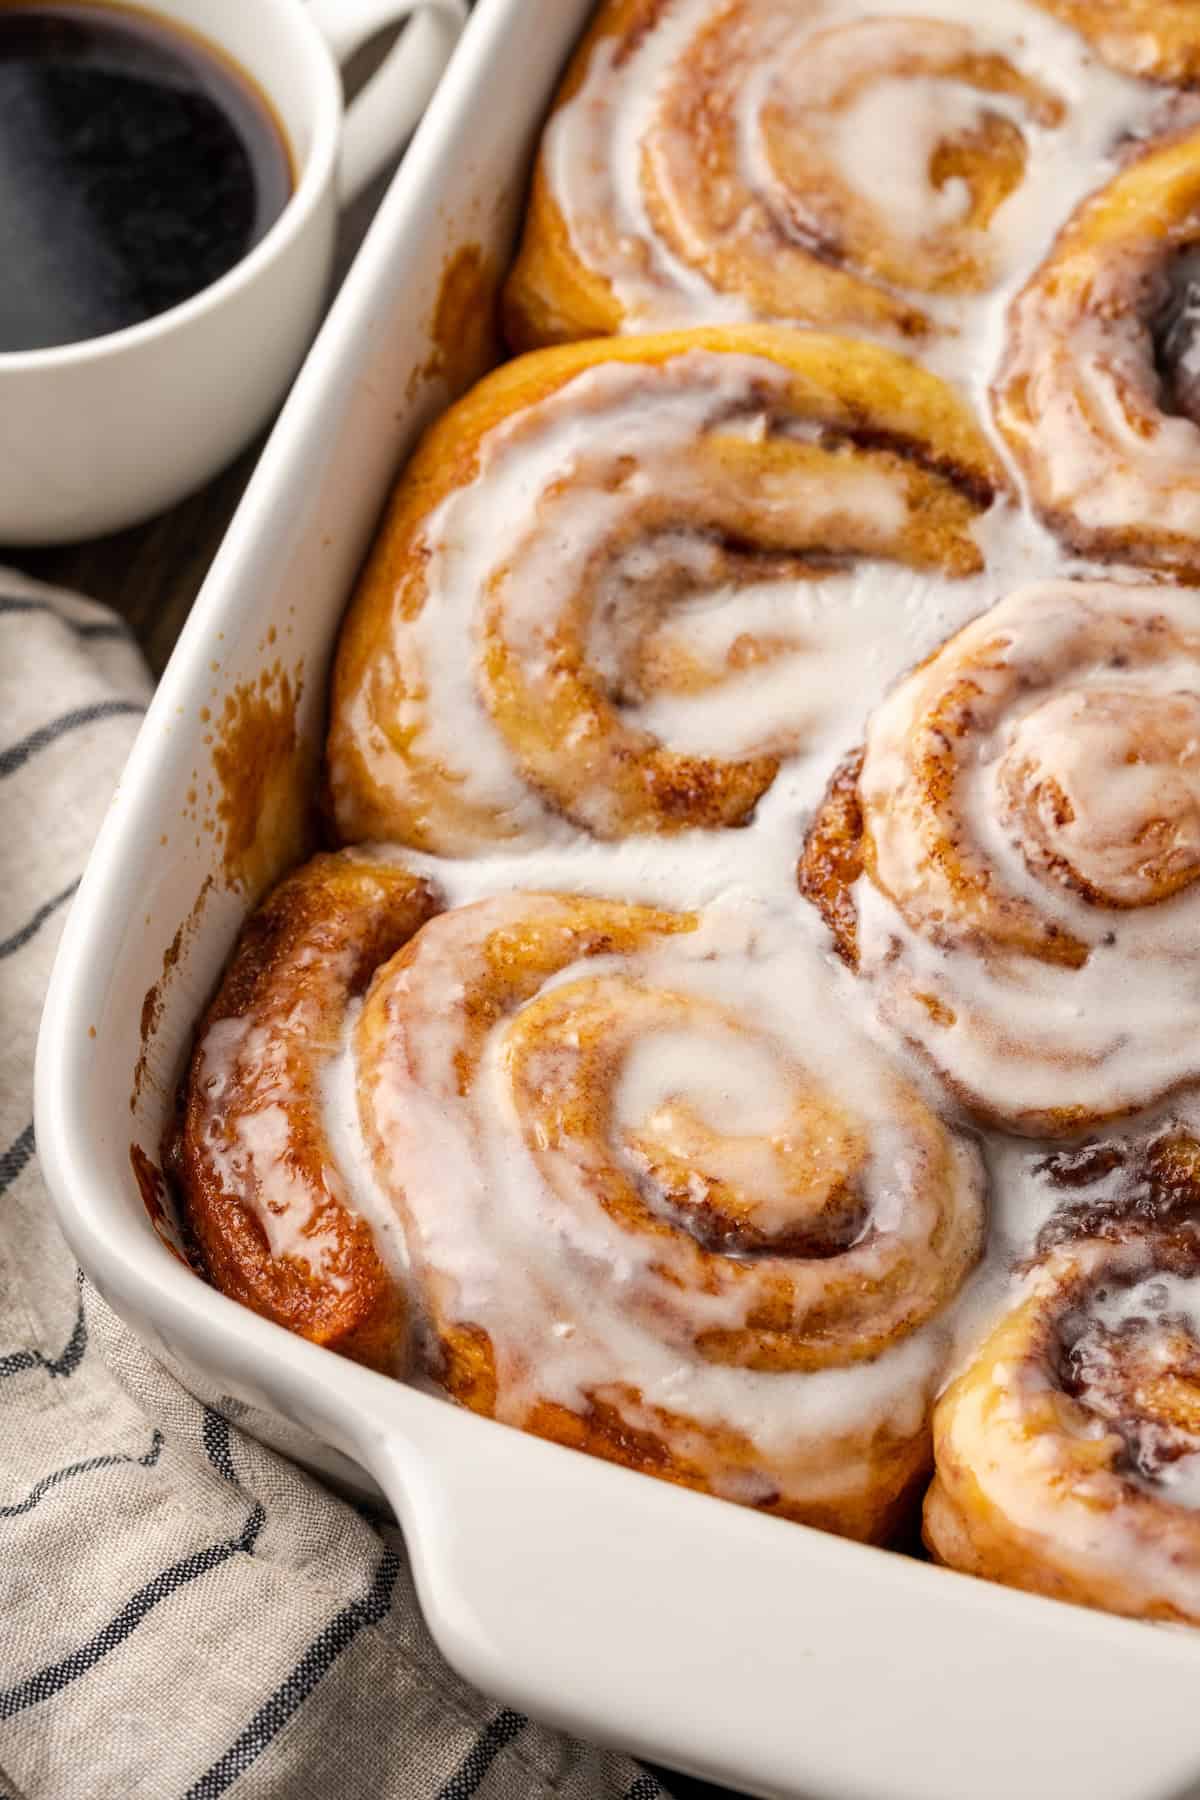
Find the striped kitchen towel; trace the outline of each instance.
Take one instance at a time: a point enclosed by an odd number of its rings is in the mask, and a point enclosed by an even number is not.
[[[60,925],[149,693],[147,671],[122,626],[100,607],[0,571],[0,831],[6,871],[0,890],[0,1729],[0,1800],[389,1800],[539,1800],[656,1800],[666,1789],[634,1763],[564,1738],[488,1701],[445,1666],[424,1628],[397,1528],[343,1502],[164,1373],[76,1270],[50,1215],[37,1164],[30,1107],[36,1023]]]

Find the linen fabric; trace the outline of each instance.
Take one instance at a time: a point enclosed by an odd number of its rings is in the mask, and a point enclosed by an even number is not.
[[[667,1800],[664,1787],[635,1763],[548,1731],[476,1692],[441,1660],[419,1613],[400,1531],[386,1518],[349,1504],[238,1428],[233,1408],[193,1394],[153,1359],[79,1272],[54,1222],[37,1164],[30,1092],[37,1022],[60,928],[150,692],[147,672],[123,625],[102,607],[0,570],[0,824],[5,853],[0,920],[0,1800],[516,1800]]]

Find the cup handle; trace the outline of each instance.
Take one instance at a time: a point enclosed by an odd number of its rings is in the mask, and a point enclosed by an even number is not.
[[[338,180],[339,201],[343,206],[351,202],[407,141],[438,84],[466,20],[466,0],[309,0],[307,11],[341,66],[375,33],[408,17],[410,23],[379,69],[348,107],[344,120]]]

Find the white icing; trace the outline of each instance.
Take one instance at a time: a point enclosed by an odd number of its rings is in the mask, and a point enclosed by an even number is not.
[[[454,861],[380,849],[433,880],[452,907],[520,890],[588,894],[678,909],[753,905],[775,937],[779,958],[764,1004],[822,988],[825,999],[800,1007],[804,1016],[856,1020],[919,1080],[927,1079],[884,1024],[874,1018],[871,990],[833,960],[817,914],[796,902],[795,866],[806,823],[837,759],[898,676],[1015,585],[1063,563],[1054,541],[1028,516],[998,503],[974,531],[988,562],[984,575],[953,582],[870,561],[816,583],[805,594],[806,654],[819,645],[828,658],[810,739],[804,751],[787,759],[749,827],[734,831],[696,831],[667,840],[637,837],[610,844],[571,834],[530,852],[495,854]],[[941,1381],[972,1352],[1000,1312],[1015,1303],[1024,1281],[1012,1274],[1065,1196],[1037,1166],[1045,1146],[988,1133],[985,1138],[991,1193],[987,1258],[939,1327],[919,1334]],[[1127,986],[1113,978],[1111,957],[1090,973],[1087,1001],[1054,994],[1079,971],[1050,971],[1040,968],[1028,992],[1041,1017],[1069,1026],[1083,1043],[1097,1016],[1118,1021],[1129,1003]],[[710,1075],[693,1067],[689,1090],[714,1126],[730,1116],[721,1097],[728,1085],[734,1107],[768,1128],[781,1096],[756,1059],[752,1069]],[[674,1046],[660,1040],[633,1061],[620,1093],[621,1112],[652,1113],[667,1084],[680,1085]],[[863,945],[901,939],[932,981],[943,966],[942,955],[907,932],[897,914],[868,882],[857,889]],[[912,1391],[908,1374],[897,1389],[861,1386],[862,1372],[825,1372],[812,1390],[824,1403],[836,1394],[844,1405],[843,1424],[878,1392],[892,1405],[899,1390]],[[1015,1103],[1026,1079],[1019,1057],[1008,1074],[982,1051],[976,1064],[964,1065],[964,1079]],[[782,630],[785,589],[768,586],[739,593],[760,630]],[[716,602],[705,599],[687,610],[691,646],[725,642]],[[1169,607],[1183,620],[1189,597],[1138,589],[1136,573],[1116,571],[1132,606]],[[444,1155],[439,1191],[470,1192],[479,1166]],[[464,985],[452,959],[444,970],[443,1007],[448,1041]],[[1182,1043],[1186,1014],[1164,978],[1160,1010],[1163,1023]],[[1008,842],[991,832],[987,844],[1026,889],[1032,878]],[[548,1342],[578,1344],[579,1322],[565,1305],[548,1327]],[[1029,648],[1043,654],[1055,629],[1053,608],[1030,628]],[[413,1133],[420,1143],[437,1144],[439,1106],[434,1102]],[[505,1192],[516,1192],[529,1172],[519,1155],[506,1167]],[[650,1369],[682,1382],[680,1366],[659,1349]],[[473,1305],[496,1306],[483,1276],[470,1292]],[[559,1392],[579,1395],[579,1353]],[[761,1169],[768,1213],[776,1171]],[[1036,1052],[1036,1020],[1020,1022]],[[341,1107],[352,1106],[352,1087],[343,1076]],[[689,1406],[705,1403],[690,1382],[685,1385]],[[735,721],[746,714],[745,697],[729,707]],[[1072,571],[1085,578],[1098,572],[1079,560]],[[788,1379],[808,1391],[811,1375]],[[747,993],[741,965],[734,986]],[[1184,670],[1174,670],[1169,686],[1184,680]],[[504,1102],[492,1085],[498,1118]]]
[[[1009,334],[1012,350],[1004,365],[1003,382],[1018,386],[1033,425],[1014,424],[1036,471],[1042,504],[1090,531],[1110,533],[1140,527],[1158,534],[1176,534],[1185,541],[1178,561],[1194,561],[1194,545],[1200,534],[1200,427],[1190,419],[1157,409],[1160,381],[1154,363],[1154,345],[1145,312],[1155,310],[1152,297],[1137,305],[1129,296],[1138,291],[1129,266],[1133,255],[1150,271],[1168,249],[1149,229],[1136,242],[1121,242],[1100,255],[1082,298],[1078,278],[1033,283],[1014,303]],[[1197,351],[1194,343],[1179,356],[1176,382],[1194,380]]]
[[[1187,1278],[1174,1272],[1156,1270],[1133,1282],[1103,1284],[1089,1297],[1087,1311],[1090,1320],[1109,1331],[1115,1331],[1136,1321],[1167,1323],[1182,1320],[1200,1346],[1200,1279]]]
[[[981,95],[965,84],[919,77],[912,81],[894,76],[876,80],[826,126],[824,133],[832,160],[851,174],[855,186],[888,211],[889,224],[915,239],[961,221],[969,209],[970,193],[961,178],[951,179],[938,189],[928,177],[933,154],[941,140],[977,129],[987,110]]]
[[[369,1225],[381,1260],[402,1285],[407,1285],[410,1265],[404,1235],[390,1198],[382,1192],[364,1142],[358,1104],[358,1073],[351,1051],[352,1034],[362,1006],[358,999],[347,1007],[340,1049],[325,1062],[320,1072],[321,1115],[332,1157],[345,1182],[345,1203]]]
[[[1161,91],[1116,74],[1100,63],[1081,37],[1026,0],[990,0],[986,11],[966,0],[874,0],[866,19],[861,0],[742,0],[743,26],[726,34],[739,77],[736,106],[741,182],[754,198],[730,226],[730,242],[746,235],[756,255],[772,255],[769,218],[787,241],[822,236],[820,209],[829,181],[818,175],[809,194],[793,195],[772,166],[763,135],[764,110],[774,103],[848,190],[879,214],[880,225],[922,261],[939,252],[945,232],[959,227],[968,200],[960,182],[931,179],[931,157],[940,142],[997,117],[1012,124],[1025,146],[1026,173],[983,231],[969,234],[989,274],[982,294],[907,292],[880,284],[881,292],[914,305],[935,323],[935,334],[919,352],[942,372],[981,384],[994,359],[1007,300],[1041,259],[1061,222],[1079,201],[1111,177],[1122,138],[1145,131],[1161,105]],[[662,117],[673,69],[717,10],[714,0],[674,0],[617,68],[609,40],[597,43],[583,87],[553,117],[545,135],[544,162],[553,195],[579,257],[609,280],[634,329],[747,318],[751,310],[739,294],[715,290],[699,268],[711,245],[688,239],[687,187],[702,192],[709,173],[687,165],[687,146]],[[962,78],[915,72],[904,78],[889,72],[899,46],[924,48],[940,41],[1004,60],[1052,103],[1032,106],[1023,94],[969,86]],[[668,188],[666,201],[687,255],[681,258],[661,238],[648,211],[644,178],[649,165],[665,188],[670,170],[680,168],[678,191]],[[849,105],[826,112],[830,96],[846,85]]]
[[[752,1224],[768,1233],[788,1223],[789,1056],[819,1063],[834,1092],[869,1118],[876,1143],[876,1226],[920,1239],[922,1207],[900,1205],[905,1156],[883,1097],[889,1063],[941,1103],[929,1073],[902,1045],[928,1018],[899,1004],[889,1025],[875,1019],[872,989],[834,961],[821,921],[796,895],[796,862],[806,824],[840,755],[859,741],[870,711],[878,788],[894,783],[908,700],[896,679],[972,618],[1024,583],[1054,573],[1095,576],[1026,514],[1000,502],[975,527],[987,571],[956,583],[881,560],[907,518],[905,492],[874,469],[837,482],[788,480],[759,498],[808,542],[847,514],[876,539],[880,556],[810,578],[727,583],[709,545],[683,528],[709,501],[690,452],[714,426],[753,441],[767,436],[778,370],[763,360],[695,353],[653,373],[640,364],[599,366],[487,434],[476,475],[426,521],[428,603],[399,644],[419,754],[450,769],[458,791],[536,846],[452,861],[382,850],[432,878],[452,906],[520,891],[580,893],[711,912],[704,934],[640,958],[638,974],[749,1016],[757,1038],[657,1029],[625,1059],[615,1097],[616,1157],[635,1170],[627,1141],[646,1133],[670,1145],[681,1105],[725,1137],[718,1172],[755,1193]],[[423,1209],[413,1257],[452,1271],[459,1316],[484,1323],[503,1350],[514,1409],[536,1392],[575,1408],[608,1380],[636,1381],[645,1401],[710,1424],[732,1421],[768,1454],[888,1422],[913,1431],[952,1360],[964,1358],[1028,1283],[1012,1275],[1064,1197],[1037,1165],[1045,1147],[989,1133],[984,1144],[992,1186],[987,1258],[954,1307],[874,1362],[781,1377],[704,1363],[624,1303],[654,1278],[651,1249],[591,1210],[568,1163],[556,1175],[577,1198],[565,1226],[515,1117],[503,1027],[493,1030],[463,1124],[454,1069],[466,972],[449,953],[425,992],[415,1078],[375,1096],[403,1180],[440,1201]],[[1083,970],[954,964],[955,996],[992,1023],[990,1034],[955,1029],[946,1057],[962,1083],[1014,1109],[1066,1091],[1047,1064],[1065,1041],[1074,1056],[1072,1096],[1099,1107],[1122,1085],[1153,1095],[1188,1065],[1200,992],[1185,899],[1112,920],[1034,875],[999,823],[996,786],[1007,757],[1033,757],[1062,776],[1082,803],[1064,842],[1117,886],[1132,879],[1120,848],[1160,777],[1113,759],[1113,736],[1071,696],[1039,711],[1025,703],[980,751],[966,782],[981,842],[1005,881],[1058,916],[1093,952]],[[843,113],[808,106],[809,127],[847,183],[915,245],[961,225],[967,195],[928,178],[939,138],[999,114],[1025,138],[1030,172],[984,233],[990,283],[980,296],[910,295],[937,327],[921,354],[981,396],[999,354],[1006,306],[1073,205],[1113,174],[1121,134],[1145,130],[1158,95],[1101,68],[1078,37],[1023,0],[920,0],[923,17],[968,28],[981,53],[1002,55],[1064,103],[1058,122],[1035,119],[1025,100],[930,77],[871,80]],[[521,778],[476,692],[480,604],[502,605],[506,642],[532,674],[546,674],[549,630],[604,544],[664,495],[685,517],[607,563],[597,583],[585,640],[588,662],[615,686],[645,625],[639,598],[670,571],[680,587],[651,630],[663,665],[685,660],[702,678],[625,698],[622,719],[678,751],[734,758],[769,749],[784,762],[747,828],[603,843],[569,826]],[[546,166],[576,246],[608,275],[636,325],[734,320],[748,312],[656,239],[640,182],[670,65],[713,11],[713,0],[677,0],[618,74],[602,45],[580,95],[549,127]],[[1163,485],[1167,520],[1193,530],[1195,496],[1170,492],[1196,433],[1168,420],[1152,442],[1132,437],[1112,384],[1142,354],[1131,324],[1124,336],[1072,340],[1090,373],[1086,398],[1139,464],[1141,488],[1114,487],[1065,400],[1050,425],[1058,478],[1097,523],[1145,503],[1146,483]],[[761,192],[776,184],[759,125],[787,70],[796,107],[828,78],[838,45],[813,39],[861,15],[855,0],[750,0],[763,56],[745,83],[740,124],[742,171]],[[322,1115],[347,1204],[369,1222],[388,1266],[403,1273],[408,1257],[394,1208],[365,1152],[351,1007],[342,1048],[321,1074]],[[289,1188],[279,1104],[272,1098],[242,1118],[221,1174],[232,1190],[268,1169],[261,1215],[272,1251],[326,1272],[322,1242],[307,1233],[307,1193]],[[865,971],[883,970],[896,952],[930,991],[943,990],[949,962],[865,879],[856,890]],[[270,1035],[237,1021],[212,1030],[201,1051],[215,1104],[235,1058],[272,1062]],[[689,1300],[695,1323],[735,1328],[744,1318],[736,1292]],[[1195,846],[1193,758],[1175,771],[1181,850]],[[904,30],[913,0],[875,0],[871,42]],[[544,990],[629,974],[614,959],[559,970]],[[1195,695],[1194,662],[1156,672],[1156,696]],[[726,1471],[719,1490],[751,1503],[767,1494],[752,1472]],[[1182,622],[1195,597],[1131,591],[1130,605],[1162,607]],[[1171,1465],[1178,1496],[1196,1504],[1200,1460]],[[1029,652],[1045,653],[1055,609],[1039,624],[1024,611]],[[1104,669],[1083,682],[1121,690],[1137,682]],[[768,642],[769,657],[738,661],[742,637]],[[593,227],[606,214],[619,220],[615,247]],[[898,888],[921,877],[917,863],[891,872]]]
[[[616,709],[623,725],[661,740],[669,750],[741,759],[758,751],[785,754],[817,748],[841,728],[849,681],[861,696],[879,690],[908,652],[920,653],[999,590],[981,581],[929,600],[929,581],[868,556],[852,570],[729,587],[721,554],[705,537],[740,502],[752,508],[761,536],[801,550],[851,529],[865,550],[886,554],[910,519],[904,475],[842,461],[773,474],[756,469],[744,481],[711,459],[726,445],[762,435],[764,399],[777,405],[783,445],[796,436],[781,368],[766,359],[696,350],[660,366],[614,363],[587,368],[549,398],[515,414],[485,435],[474,480],[453,492],[425,522],[426,600],[415,618],[393,621],[387,652],[407,700],[396,705],[396,724],[413,728],[408,756],[374,747],[376,777],[402,796],[413,792],[413,768],[440,767],[456,814],[439,822],[439,840],[457,855],[479,851],[498,830],[547,846],[574,835],[517,766],[479,691],[483,627],[503,643],[542,707],[556,699],[555,650],[568,608],[590,594],[582,649],[602,677],[618,670],[622,642],[653,639],[663,658],[685,656],[703,677],[682,693],[654,673]],[[580,820],[602,835],[611,823],[603,778],[577,800]],[[367,716],[374,689],[364,682],[347,711],[348,729],[363,743],[377,744]],[[769,637],[769,657],[754,661],[755,642]],[[458,823],[464,804],[485,826]]]
[[[1086,1298],[1086,1318],[1068,1318],[1072,1371],[1079,1388],[1079,1400],[1095,1420],[1097,1431],[1122,1427],[1142,1380],[1154,1378],[1157,1371],[1168,1380],[1179,1368],[1181,1334],[1191,1338],[1193,1355],[1200,1354],[1200,1276],[1186,1277],[1171,1270],[1151,1269],[1129,1280],[1101,1278]],[[1200,1434],[1168,1409],[1170,1423],[1165,1426],[1152,1417],[1136,1420],[1127,1480],[1183,1507],[1200,1508]],[[1122,1377],[1122,1363],[1134,1366]]]
[[[496,1349],[505,1415],[520,1418],[540,1395],[579,1412],[619,1381],[636,1383],[647,1408],[666,1407],[707,1426],[735,1425],[772,1461],[785,1463],[798,1444],[883,1426],[915,1428],[936,1382],[948,1340],[942,1321],[910,1333],[875,1362],[794,1374],[758,1373],[708,1362],[688,1347],[704,1330],[745,1328],[751,1295],[734,1281],[705,1291],[690,1274],[691,1246],[622,1228],[600,1205],[576,1141],[557,1151],[529,1135],[514,1085],[513,1021],[505,1014],[492,1027],[467,1090],[461,1090],[467,1021],[460,1000],[483,978],[472,915],[463,912],[435,921],[402,973],[394,1005],[397,1036],[364,1097],[387,1153],[387,1177],[406,1197],[412,1255],[435,1279],[452,1316],[484,1327]],[[790,1096],[807,1082],[829,1093],[870,1147],[862,1178],[869,1212],[856,1241],[832,1260],[789,1258],[798,1316],[821,1301],[828,1270],[855,1267],[860,1281],[881,1280],[896,1254],[931,1257],[947,1180],[956,1224],[942,1243],[943,1255],[978,1231],[981,1188],[974,1153],[965,1142],[950,1148],[948,1170],[931,1191],[924,1126],[913,1136],[887,1062],[842,1005],[842,977],[805,931],[756,900],[728,898],[705,917],[700,929],[627,956],[590,958],[565,968],[541,991],[574,996],[614,982],[626,1007],[665,1010],[667,1030],[647,1033],[624,1061],[615,1092],[612,1141],[600,1153],[632,1167],[627,1143],[668,1101],[689,1106],[717,1130],[729,1131],[731,1102],[739,1132],[796,1133]],[[769,1170],[753,1223],[770,1230],[804,1217],[813,1196],[780,1193]],[[488,910],[487,929],[556,916],[555,904],[519,895]],[[551,1049],[534,1085],[553,1115],[563,1051]],[[473,889],[493,884],[473,865],[454,874]],[[757,1171],[754,1151],[743,1161],[734,1139],[735,1173]],[[683,1335],[668,1322],[678,1313],[689,1321]]]
[[[197,1091],[203,1095],[209,1122],[204,1145],[210,1166],[225,1192],[247,1202],[265,1233],[271,1256],[299,1262],[336,1291],[345,1291],[347,1279],[336,1263],[336,1237],[328,1225],[321,1227],[314,1209],[314,1191],[293,1154],[295,1093],[288,1058],[288,1021],[275,1016],[257,1021],[244,1017],[221,1019],[209,1027],[197,1051]],[[252,1093],[232,1105],[232,1132],[227,1134],[224,1097],[249,1071],[253,1071]],[[333,1195],[342,1192],[342,1167],[336,1157],[324,1170],[325,1183]]]
[[[1123,587],[1119,614],[1137,627],[1162,622],[1162,652],[1148,659],[1145,646],[1113,620],[1111,590],[1079,582],[1046,584],[1013,594],[968,630],[947,654],[978,686],[978,727],[957,754],[946,816],[963,824],[957,841],[980,852],[992,889],[1027,903],[1087,948],[1087,960],[1076,969],[970,942],[970,920],[956,941],[953,910],[904,796],[912,794],[910,747],[923,714],[949,682],[942,659],[894,690],[872,717],[861,788],[872,817],[878,879],[856,883],[863,974],[881,982],[898,1029],[927,1049],[960,1086],[1006,1115],[1075,1105],[1102,1116],[1149,1103],[1196,1070],[1196,1019],[1200,1010],[1200,966],[1195,958],[1196,894],[1191,885],[1158,904],[1136,904],[1146,889],[1126,837],[1130,807],[1138,802],[1165,817],[1181,871],[1193,870],[1198,744],[1189,734],[1200,711],[1200,632],[1193,595],[1168,588]],[[1089,879],[1108,880],[1123,904],[1098,904],[1028,860],[1020,821],[1007,823],[996,789],[1009,757],[1033,750],[1042,767],[1093,808],[1074,825],[1054,829],[1052,846],[1073,855]],[[1152,753],[1151,727],[1179,719],[1165,752],[1141,772],[1123,765],[1138,740],[1127,737],[1119,716],[1090,715],[1087,734],[1063,733],[1063,707],[1099,693],[1123,695],[1147,709],[1139,741]],[[950,1025],[932,1020],[919,994],[932,994],[956,1016]],[[1085,744],[1100,767],[1079,774],[1077,757]],[[926,921],[909,921],[900,909],[919,901]],[[986,663],[982,646],[1001,645]]]

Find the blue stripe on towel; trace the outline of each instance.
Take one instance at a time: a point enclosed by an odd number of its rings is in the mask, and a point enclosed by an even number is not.
[[[128,1638],[161,1602],[238,1554],[251,1553],[265,1522],[265,1510],[256,1504],[239,1534],[195,1551],[168,1567],[133,1594],[117,1614],[92,1638],[65,1657],[41,1669],[9,1689],[0,1692],[0,1723],[54,1696],[87,1673]]]
[[[222,1756],[189,1789],[184,1800],[217,1800],[263,1753],[362,1629],[386,1616],[401,1566],[399,1555],[385,1550],[367,1594],[343,1607],[321,1630],[283,1683],[270,1696]]]
[[[23,739],[0,752],[0,778],[10,776],[41,750],[79,728],[111,717],[141,715],[146,711],[143,702],[112,700],[77,708],[38,728]]]
[[[455,1773],[440,1790],[437,1800],[467,1800],[475,1793],[499,1752],[522,1732],[528,1723],[527,1717],[514,1710],[505,1708],[483,1728]]]

